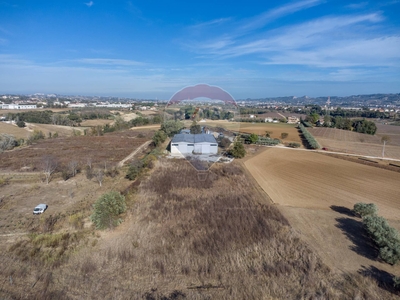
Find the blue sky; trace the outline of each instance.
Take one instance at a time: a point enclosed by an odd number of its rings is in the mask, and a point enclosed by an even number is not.
[[[0,0],[0,93],[51,93],[169,99],[176,91],[186,86],[202,83],[220,86],[237,99],[294,95],[299,96],[339,96],[375,93],[400,93],[400,1],[353,1],[327,0],[279,1],[166,1],[123,1],[28,0],[22,1]]]

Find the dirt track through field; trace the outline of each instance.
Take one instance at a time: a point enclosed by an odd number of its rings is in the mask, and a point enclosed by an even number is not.
[[[362,271],[364,267],[373,266],[378,269],[398,276],[400,272],[400,266],[391,266],[379,261],[377,252],[363,232],[361,219],[354,216],[351,211],[355,203],[359,202],[376,203],[379,209],[379,214],[388,219],[391,226],[400,229],[400,173],[381,169],[339,159],[308,151],[292,151],[287,149],[267,148],[266,150],[244,162],[244,164],[263,190],[268,194],[273,202],[277,204],[280,211],[287,218],[294,229],[300,233],[302,239],[308,243],[311,248],[315,250],[328,266],[339,271],[348,272]]]
[[[129,160],[130,159],[132,159],[134,155],[136,155],[139,151],[148,146],[151,142],[152,141],[147,141],[132,152],[126,157],[121,161],[118,163],[117,167],[119,168],[123,166],[125,162]]]

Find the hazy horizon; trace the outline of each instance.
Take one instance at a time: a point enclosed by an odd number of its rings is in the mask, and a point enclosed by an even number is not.
[[[208,1],[196,2],[153,2],[135,3],[128,1],[76,1],[60,2],[7,0],[0,2],[0,93],[27,94],[37,93],[70,95],[75,94],[150,99],[168,99],[178,90],[186,86],[202,83],[219,86],[232,94],[235,99],[278,97],[289,95],[317,97],[385,93],[398,93],[400,84],[400,22],[397,17],[400,1],[368,1],[316,0],[286,1],[280,4],[262,3],[251,1],[243,5]]]

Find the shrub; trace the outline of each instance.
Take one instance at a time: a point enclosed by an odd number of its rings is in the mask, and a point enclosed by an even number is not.
[[[167,136],[165,132],[161,130],[158,130],[154,135],[152,139],[156,147],[158,147],[160,145],[166,140]]]
[[[368,203],[370,204],[360,202],[355,204],[353,210],[355,214],[361,217],[363,217],[372,214],[376,214],[378,210],[375,204],[373,203]]]
[[[142,170],[143,166],[140,166],[135,164],[130,166],[127,173],[125,177],[130,180],[134,180],[138,177]]]
[[[300,144],[298,143],[292,142],[288,144],[288,147],[297,148],[301,147],[300,146]]]
[[[246,152],[242,143],[237,141],[234,144],[233,148],[231,149],[229,153],[234,157],[237,158],[243,158],[246,154]]]
[[[0,152],[13,149],[14,147],[18,145],[18,143],[15,139],[13,135],[5,134],[0,134]]]
[[[83,215],[80,213],[76,213],[78,214],[74,214],[70,216],[69,217],[69,221],[70,225],[76,229],[82,229],[84,226]]]
[[[283,139],[287,138],[289,134],[285,132],[284,132],[282,133],[281,134],[281,138]]]
[[[257,134],[252,133],[251,135],[250,133],[249,139],[252,144],[255,144],[258,140],[259,138]]]
[[[397,263],[400,259],[400,238],[398,232],[394,228],[390,227],[387,221],[383,217],[372,214],[368,214],[363,219],[363,223],[367,231],[379,249],[379,254],[381,258],[386,262],[393,265]]]
[[[228,148],[230,146],[231,142],[229,139],[230,138],[223,137],[225,138],[222,138],[220,142],[220,146],[223,148]]]
[[[18,121],[16,124],[17,126],[21,128],[26,127],[26,125],[24,121]]]
[[[93,213],[90,218],[95,225],[96,229],[102,229],[111,228],[115,227],[123,221],[119,217],[120,214],[126,211],[125,197],[116,191],[113,191],[108,193],[104,194],[96,201],[94,205],[94,209]]]

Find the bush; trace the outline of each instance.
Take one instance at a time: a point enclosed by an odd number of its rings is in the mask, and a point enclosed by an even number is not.
[[[102,229],[111,228],[115,227],[123,221],[119,217],[120,214],[126,211],[125,197],[116,191],[113,191],[108,193],[104,194],[96,201],[94,205],[94,209],[93,213],[90,218],[95,225],[96,229]]]
[[[360,202],[355,204],[353,210],[355,214],[361,217],[363,217],[372,214],[377,214],[378,209],[374,203],[368,203],[370,204]]]
[[[158,147],[160,145],[166,140],[167,136],[165,132],[161,130],[160,130],[158,131],[154,134],[154,135],[152,139],[156,147]]]
[[[229,147],[231,143],[232,142],[228,139],[230,138],[223,137],[225,138],[222,138],[220,142],[220,146],[225,149]]]
[[[144,163],[141,159],[140,161],[137,161],[131,164],[125,177],[130,180],[134,180],[139,176],[142,171],[144,167]]]
[[[259,138],[257,134],[252,133],[251,135],[250,133],[249,139],[251,144],[255,144],[258,140]]]
[[[288,144],[288,147],[295,148],[299,148],[300,146],[300,144],[298,143],[292,142]]]
[[[231,149],[229,153],[234,157],[237,158],[243,158],[246,154],[246,152],[242,143],[237,141],[234,144],[233,148]]]
[[[24,121],[18,121],[16,124],[17,126],[21,128],[26,127],[26,125]]]
[[[284,132],[282,133],[281,134],[281,138],[283,139],[287,138],[289,134],[285,132]]]
[[[392,265],[397,263],[400,259],[400,238],[398,232],[394,228],[390,227],[387,221],[383,217],[372,214],[368,214],[363,219],[363,223],[367,231],[379,249],[379,254],[382,260]]]
[[[0,152],[7,150],[12,150],[16,145],[17,147],[18,143],[15,139],[13,135],[5,134],[0,134]]]

